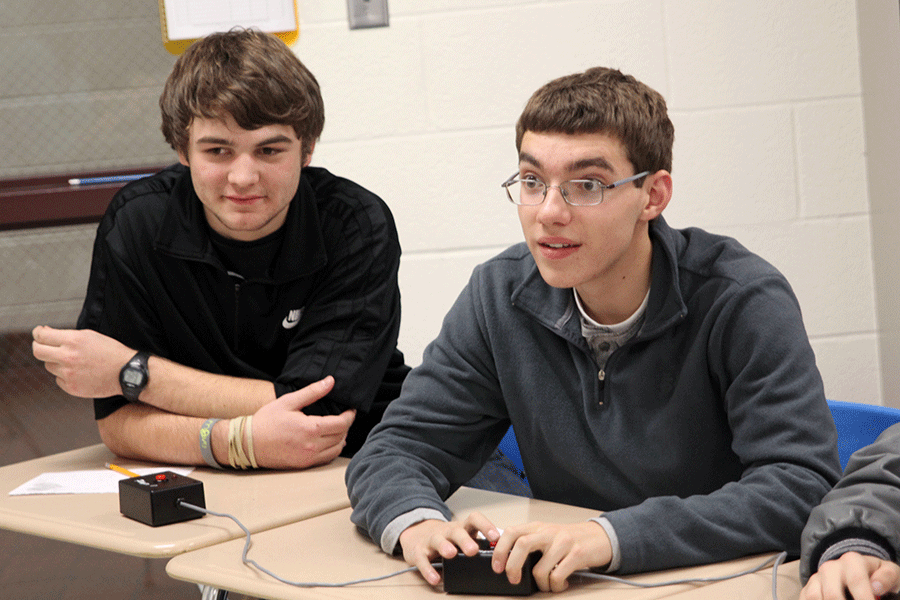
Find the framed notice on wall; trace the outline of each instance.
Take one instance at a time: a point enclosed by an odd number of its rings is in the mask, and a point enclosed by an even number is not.
[[[295,42],[299,34],[299,23],[296,0],[159,0],[160,17],[163,41],[166,48],[172,54],[180,54],[194,41],[211,33],[230,30],[234,27],[254,28],[277,35],[289,45]]]

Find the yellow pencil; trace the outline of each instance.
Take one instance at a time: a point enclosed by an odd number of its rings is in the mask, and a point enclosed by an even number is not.
[[[130,477],[140,477],[140,475],[126,469],[115,464],[111,463],[106,463],[106,468],[110,469],[117,472]]]

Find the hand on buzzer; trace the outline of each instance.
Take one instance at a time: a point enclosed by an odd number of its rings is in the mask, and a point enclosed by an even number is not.
[[[576,571],[605,565],[610,562],[612,551],[609,539],[602,527],[593,521],[570,524],[561,524],[533,522],[508,528],[503,533],[481,513],[474,512],[463,521],[446,522],[435,520],[428,520],[412,525],[401,533],[400,541],[405,561],[418,569],[429,584],[436,585],[441,582],[441,576],[431,563],[439,558],[452,558],[461,552],[467,556],[475,556],[479,550],[475,537],[479,532],[491,542],[496,542],[493,553],[492,569],[499,574],[504,572],[512,585],[518,584],[524,575],[521,570],[529,554],[539,550],[542,554],[532,573],[540,590],[558,592],[567,589],[569,576]]]

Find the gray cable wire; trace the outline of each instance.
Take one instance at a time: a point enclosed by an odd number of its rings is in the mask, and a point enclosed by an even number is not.
[[[416,567],[412,567],[390,574],[376,577],[338,583],[310,582],[294,582],[283,578],[258,564],[256,561],[247,557],[248,552],[251,545],[251,533],[237,518],[232,515],[224,513],[219,513],[179,500],[179,505],[199,512],[215,516],[228,518],[235,522],[243,531],[246,536],[242,554],[242,563],[251,565],[260,571],[281,582],[292,586],[305,588],[322,587],[343,587],[363,583],[367,583],[387,579],[407,572],[414,571]]]
[[[282,578],[260,565],[254,560],[247,557],[248,552],[251,545],[251,532],[235,517],[229,514],[216,512],[178,500],[177,505],[202,513],[232,519],[242,530],[246,535],[242,555],[242,563],[250,565],[280,582],[289,585],[303,588],[326,587],[332,588],[343,587],[388,579],[408,572],[415,571],[417,567],[411,567],[385,575],[369,578],[337,583],[309,582],[295,582]],[[595,573],[588,571],[577,571],[572,574],[594,579],[611,581],[636,587],[650,588],[692,583],[710,583],[723,581],[760,571],[774,561],[772,591],[774,600],[778,600],[776,590],[777,568],[786,557],[787,553],[783,552],[778,555],[767,559],[757,566],[738,573],[724,576],[703,578],[693,578],[654,583],[641,583],[608,575]],[[441,563],[435,563],[431,566],[441,567]]]
[[[713,583],[732,579],[760,571],[771,563],[773,565],[772,588],[773,600],[778,600],[777,593],[777,569],[787,556],[785,551],[775,556],[767,559],[757,566],[738,573],[722,576],[702,578],[691,578],[655,583],[641,583],[609,575],[584,571],[575,571],[577,575],[593,579],[604,580],[644,588],[651,588],[694,583]]]

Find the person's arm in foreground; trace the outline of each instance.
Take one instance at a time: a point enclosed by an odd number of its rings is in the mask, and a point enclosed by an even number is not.
[[[859,450],[851,457],[843,476],[834,488],[812,512],[802,536],[801,580],[807,583],[801,593],[801,600],[844,599],[845,590],[856,600],[869,600],[887,593],[900,591],[900,567],[896,563],[900,546],[900,423],[884,431],[875,443]]]
[[[854,600],[874,600],[889,592],[900,593],[900,567],[894,562],[866,554],[847,552],[837,558],[824,562],[811,577],[801,591],[800,600],[846,600],[847,594]]]

